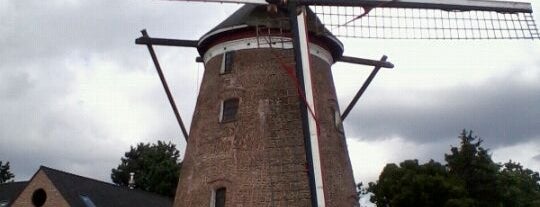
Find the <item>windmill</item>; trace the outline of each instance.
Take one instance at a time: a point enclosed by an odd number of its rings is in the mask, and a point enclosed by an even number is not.
[[[342,123],[381,68],[394,68],[385,55],[377,60],[343,56],[344,46],[336,37],[399,39],[540,39],[540,35],[532,16],[532,6],[528,3],[479,0],[293,0],[286,1],[271,0],[193,0],[207,2],[240,3],[245,5],[216,27],[197,40],[181,40],[149,37],[145,30],[135,43],[147,45],[183,134],[188,143],[180,182],[174,206],[356,206],[355,188],[343,130]],[[205,71],[189,135],[179,114],[153,49],[154,45],[189,47],[197,48],[200,55],[196,60],[205,64]],[[330,66],[336,61],[375,66],[370,75],[347,108],[341,113],[338,106]]]

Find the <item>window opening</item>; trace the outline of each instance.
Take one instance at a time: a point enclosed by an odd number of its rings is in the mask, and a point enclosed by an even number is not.
[[[222,61],[220,72],[220,74],[227,74],[231,73],[233,65],[234,60],[234,56],[235,52],[233,51],[227,51],[229,52],[225,52],[223,56]]]
[[[219,188],[214,191],[214,207],[225,207],[226,195],[226,188]]]
[[[231,98],[233,99],[229,99],[222,102],[220,122],[226,122],[233,121],[236,119],[236,115],[238,110],[239,103],[239,99],[237,98]]]
[[[39,207],[43,206],[46,201],[47,197],[47,195],[45,191],[41,188],[36,190],[35,190],[32,195],[32,204],[37,207]]]

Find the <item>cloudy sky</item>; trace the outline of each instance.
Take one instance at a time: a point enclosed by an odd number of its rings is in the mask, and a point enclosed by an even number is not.
[[[28,180],[41,164],[51,167],[102,180],[109,181],[110,169],[118,165],[124,152],[137,142],[172,141],[183,151],[185,145],[146,48],[134,44],[134,39],[140,36],[140,30],[146,28],[151,36],[184,39],[196,39],[233,12],[240,5],[203,4],[148,0],[89,1],[67,0],[33,1],[27,0],[0,0],[0,161],[9,161],[17,180]],[[512,159],[519,161],[529,168],[540,171],[540,41],[432,41],[364,40],[342,39],[346,46],[345,55],[376,59],[385,53],[396,66],[395,70],[385,70],[380,73],[345,122],[351,159],[357,181],[374,181],[386,163],[416,158],[423,162],[432,158],[442,162],[450,147],[458,144],[457,136],[463,128],[474,130],[491,150],[495,161],[502,162]],[[159,47],[157,53],[182,116],[189,125],[204,67],[194,61],[197,54],[194,49]],[[345,108],[371,70],[370,67],[337,63],[333,69],[341,108]],[[534,2],[536,11],[540,11],[540,4]]]

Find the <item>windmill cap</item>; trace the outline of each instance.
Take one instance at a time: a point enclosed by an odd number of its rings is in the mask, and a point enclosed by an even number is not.
[[[238,33],[243,33],[252,36],[256,35],[255,27],[263,27],[267,29],[283,30],[285,34],[290,31],[290,25],[288,19],[288,14],[286,10],[280,9],[276,12],[268,12],[266,5],[258,5],[246,4],[222,22],[200,38],[198,45],[198,50],[201,55],[204,55],[207,50],[214,45],[221,42],[234,39]],[[324,26],[313,12],[308,7],[307,12],[308,30],[310,37],[310,41],[319,43],[330,51],[334,59],[338,59],[342,56],[344,48],[342,43],[329,31]]]

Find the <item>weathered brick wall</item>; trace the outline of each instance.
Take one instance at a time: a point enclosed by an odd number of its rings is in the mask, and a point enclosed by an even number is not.
[[[312,78],[317,118],[319,125],[320,132],[319,139],[319,146],[321,157],[321,164],[323,179],[325,190],[326,205],[339,207],[344,206],[355,206],[359,204],[356,201],[356,189],[347,147],[345,136],[342,128],[336,127],[335,115],[335,111],[340,111],[338,103],[332,74],[327,63],[318,58],[311,58],[312,68]]]
[[[44,172],[40,170],[33,178],[28,184],[15,201],[13,202],[12,207],[30,207],[34,206],[32,203],[32,196],[35,191],[41,188],[46,192],[46,200],[43,207],[69,207],[69,205],[55,187]]]
[[[216,56],[207,63],[194,115],[179,184],[174,204],[177,207],[200,206],[209,206],[212,190],[221,187],[227,187],[226,206],[310,206],[310,196],[302,131],[297,90],[293,81],[276,59],[278,55],[283,63],[288,63],[294,71],[294,58],[291,50],[251,49],[236,51],[232,73],[219,75],[219,71],[223,55]],[[329,64],[312,55],[314,70],[318,71],[314,77],[317,83],[315,88],[317,111],[320,115],[321,135],[321,152],[323,156],[331,156],[323,159],[323,174],[326,187],[328,206],[353,206],[352,201],[355,191],[350,162],[348,156],[344,135],[335,130],[331,107],[337,107],[335,91]],[[236,121],[225,123],[219,123],[220,101],[234,97],[239,98],[240,102]]]

